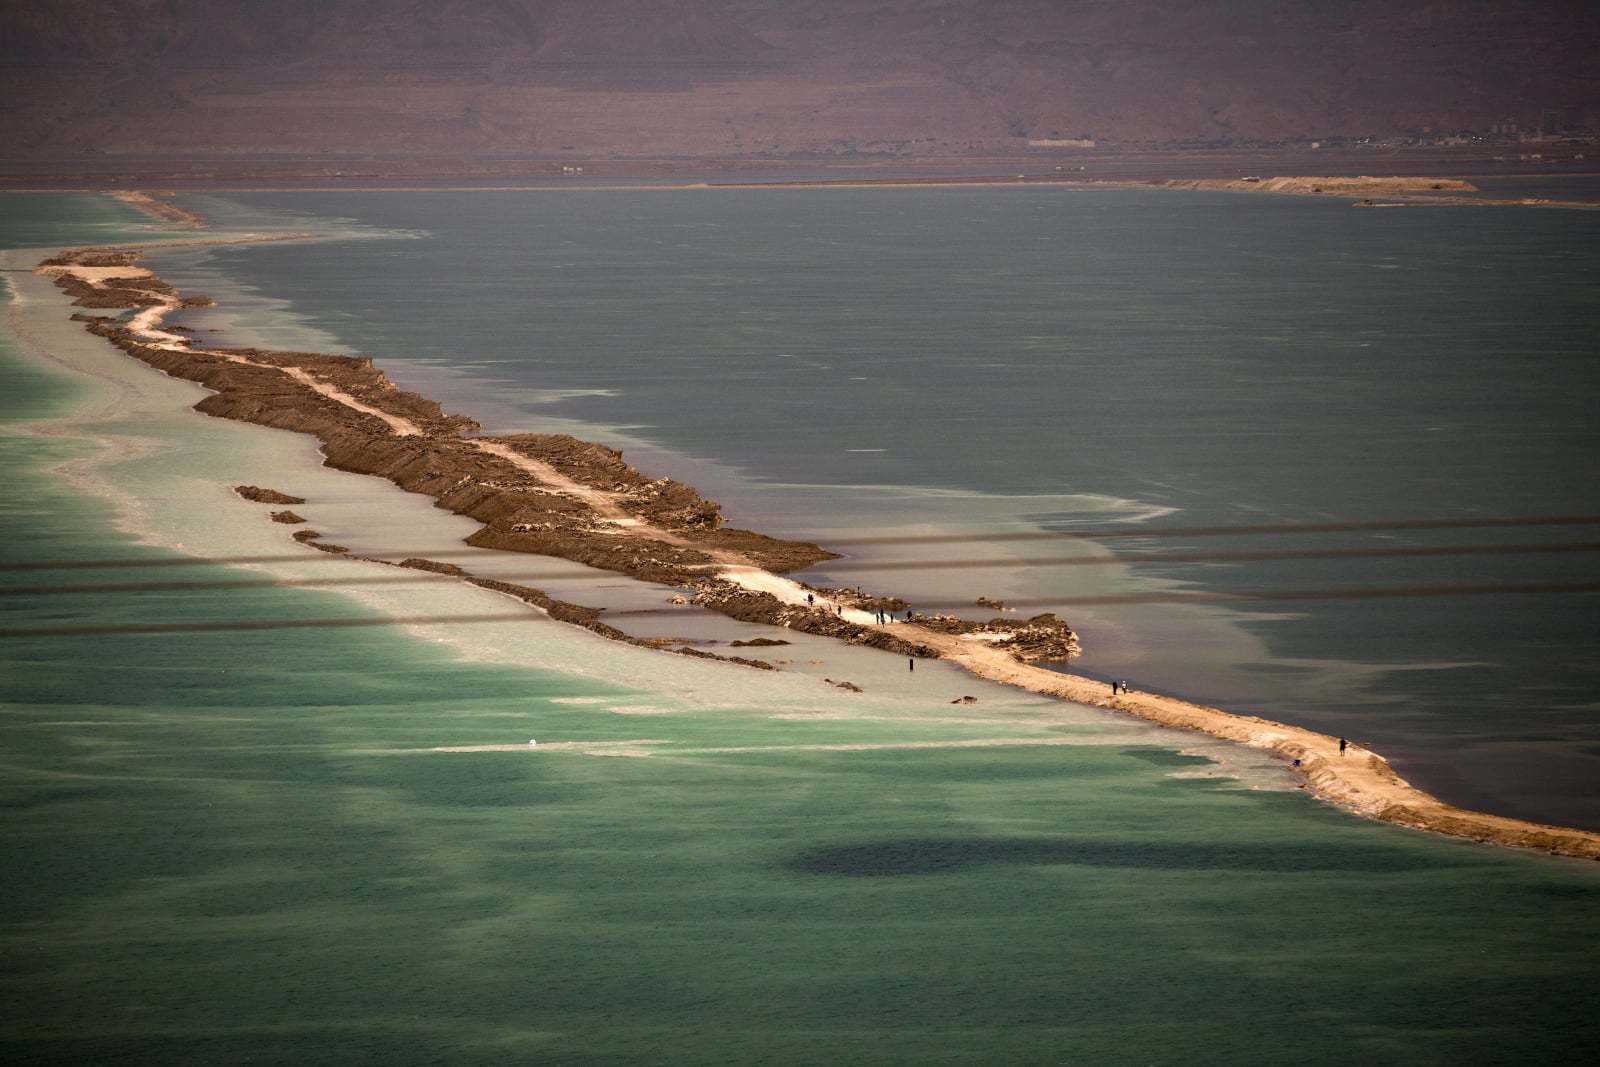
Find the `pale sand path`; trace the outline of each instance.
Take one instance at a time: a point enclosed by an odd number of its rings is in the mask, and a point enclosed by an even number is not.
[[[865,626],[873,625],[876,621],[873,613],[849,606],[825,596],[819,596],[796,581],[744,563],[730,562],[716,576],[752,591],[768,593],[784,604],[839,610],[840,617],[849,622]],[[813,601],[807,601],[808,596],[814,597]]]
[[[423,436],[423,431],[409,420],[391,414],[363,403],[329,383],[316,378],[301,368],[293,367],[277,367],[283,372],[323,395],[353,409],[381,419],[399,436]],[[277,366],[272,364],[265,364],[230,354],[206,350],[194,349],[225,357],[233,361],[260,366]]]
[[[1104,683],[1026,665],[981,640],[939,633],[908,622],[878,627],[870,613],[851,609],[844,616],[860,625],[880,628],[922,642],[977,676],[1061,699],[1122,711],[1162,725],[1194,730],[1296,760],[1315,794],[1344,809],[1377,820],[1504,845],[1537,848],[1560,854],[1600,859],[1600,833],[1548,826],[1454,808],[1402,781],[1382,757],[1356,745],[1341,754],[1338,738],[1256,717],[1244,717],[1166,697],[1142,693],[1111,695]],[[571,481],[549,466],[494,441],[475,441],[477,447],[519,466],[555,491],[583,502],[603,521],[683,547],[706,551],[705,547],[632,517],[611,494]],[[333,400],[384,420],[399,435],[418,435],[422,431],[407,420],[383,413],[298,369],[258,363],[232,353],[194,349],[189,339],[159,329],[163,318],[180,302],[174,297],[135,316],[133,330],[158,347],[194,351],[283,371]],[[710,551],[723,567],[719,576],[753,590],[771,593],[786,604],[805,605],[808,591],[794,581],[753,566],[733,553]],[[39,274],[70,273],[98,286],[108,277],[131,277],[142,268],[40,268]],[[552,746],[484,746],[434,751],[535,751]],[[623,742],[611,750],[617,754],[648,751],[639,746],[668,742]],[[1040,744],[1039,739],[1008,742],[970,742],[966,745]],[[587,750],[604,747],[575,741],[561,746]],[[284,239],[270,236],[245,238],[240,241]],[[817,746],[831,751],[846,746]],[[824,607],[837,604],[818,599]]]
[[[603,522],[635,531],[641,530],[681,546],[687,542],[669,536],[666,531],[655,530],[617,504],[615,495],[568,479],[552,466],[522,454],[507,445],[487,440],[476,439],[471,441],[479,450],[499,457],[532,475],[559,494],[583,503]]]

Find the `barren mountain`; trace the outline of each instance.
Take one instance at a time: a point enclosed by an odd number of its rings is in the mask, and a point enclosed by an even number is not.
[[[1038,141],[1245,143],[1473,130],[1600,129],[1600,8],[1543,0],[1523,2],[1392,0],[803,0],[283,0],[245,5],[232,0],[0,0],[0,154],[15,161],[107,155],[601,159],[623,157],[919,156],[1022,151]]]

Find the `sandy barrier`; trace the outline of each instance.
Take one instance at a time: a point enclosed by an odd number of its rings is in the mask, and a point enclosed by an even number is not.
[[[204,218],[177,205],[165,197],[174,196],[171,192],[155,194],[138,190],[106,190],[105,194],[162,222],[181,228],[199,229],[205,226]]]
[[[1381,755],[1342,739],[1263,718],[1242,716],[1164,696],[1134,691],[1112,694],[1108,684],[1023,664],[975,641],[952,637],[940,643],[945,656],[981,677],[1067,700],[1117,710],[1164,726],[1192,730],[1273,753],[1296,762],[1313,793],[1348,811],[1380,821],[1499,845],[1540,849],[1556,854],[1600,859],[1600,834],[1480,813],[1451,806],[1405,782]]]
[[[472,420],[443,414],[435,403],[395,388],[365,360],[316,354],[202,349],[187,336],[161,328],[164,315],[186,301],[152,273],[134,265],[137,248],[71,250],[37,267],[86,307],[141,310],[131,319],[81,314],[90,329],[144,362],[213,390],[196,408],[210,414],[316,434],[330,465],[383,477],[487,524],[469,544],[555,555],[652,581],[696,589],[695,603],[733,617],[799,629],[906,655],[948,659],[979,677],[1061,699],[1115,710],[1166,726],[1201,732],[1296,761],[1312,793],[1350,812],[1389,823],[1503,845],[1600,860],[1600,834],[1457,809],[1407,784],[1377,753],[1310,730],[1136,691],[1113,694],[1107,684],[1030,665],[1030,661],[1067,659],[1077,650],[1076,635],[1052,616],[978,623],[941,616],[881,624],[885,608],[905,609],[903,602],[847,590],[817,590],[780,574],[832,556],[820,548],[720,528],[715,505],[668,479],[649,480],[621,463],[620,453],[565,437],[474,438]],[[505,592],[615,639],[641,643],[596,621],[597,611],[551,601],[535,590],[477,579],[457,566],[408,559],[406,565],[447,573]],[[535,750],[552,746],[480,746],[436,751]],[[645,741],[620,744],[616,754],[648,751]],[[589,751],[606,746],[576,743],[566,747]],[[768,668],[765,662],[713,657]]]

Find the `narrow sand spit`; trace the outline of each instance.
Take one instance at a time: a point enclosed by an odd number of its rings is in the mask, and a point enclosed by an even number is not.
[[[233,352],[196,348],[189,337],[160,328],[167,315],[183,305],[175,294],[153,293],[158,302],[136,313],[129,322],[129,329],[150,346],[170,351],[197,352],[218,357],[234,363],[278,370],[320,394],[351,408],[384,421],[399,436],[421,436],[422,430],[408,420],[364,403],[329,383],[316,378],[302,368],[259,362]],[[39,273],[53,277],[68,275],[100,288],[111,278],[154,279],[155,275],[146,268],[125,266],[105,267],[72,265],[39,268]],[[274,237],[240,238],[236,243],[279,239]]]
[[[1501,845],[1542,849],[1554,853],[1600,859],[1600,834],[1532,823],[1454,808],[1407,784],[1377,754],[1326,735],[1256,717],[1244,717],[1166,697],[1141,693],[1110,694],[1104,683],[1030,666],[989,642],[908,622],[879,627],[870,613],[822,599],[822,607],[834,606],[856,626],[911,639],[980,677],[1066,700],[1117,710],[1168,726],[1194,730],[1296,760],[1311,790],[1343,809],[1374,819]],[[595,521],[672,544],[697,548],[717,560],[723,579],[771,595],[788,605],[810,604],[813,593],[792,580],[758,567],[734,551],[713,550],[639,519],[616,495],[566,478],[549,466],[492,441],[475,441],[476,448],[514,463],[554,492],[581,503]],[[196,349],[188,339],[160,328],[166,313],[182,304],[175,293],[166,293],[132,319],[130,328],[149,347],[205,354],[274,369],[351,409],[380,418],[397,437],[423,433],[413,422],[370,405],[296,367],[252,361],[236,353]],[[568,748],[584,752],[639,755],[665,740],[604,743],[567,742],[543,746],[508,745],[434,749],[441,752],[538,750]],[[55,265],[38,268],[43,275],[70,274],[89,287],[103,287],[110,277],[131,277],[140,268],[102,268]],[[871,747],[970,747],[1007,744],[1067,744],[1066,740],[1040,739],[923,743]],[[819,745],[817,750],[850,750],[854,745]],[[701,749],[684,751],[754,751],[750,749]],[[282,235],[241,240],[285,239]]]
[[[180,207],[168,200],[158,198],[158,195],[138,190],[106,190],[105,194],[163,222],[177,226],[198,229],[205,227],[205,219]],[[174,195],[169,192],[161,195],[168,196]]]
[[[1105,683],[1019,663],[1004,652],[977,641],[933,633],[927,638],[947,658],[982,677],[1047,695],[1125,712],[1165,726],[1193,730],[1270,752],[1297,762],[1313,792],[1342,808],[1373,819],[1503,845],[1543,849],[1554,853],[1600,859],[1600,834],[1490,815],[1451,806],[1403,781],[1379,754],[1321,733],[1257,717],[1244,717],[1160,695],[1136,692],[1112,695]]]

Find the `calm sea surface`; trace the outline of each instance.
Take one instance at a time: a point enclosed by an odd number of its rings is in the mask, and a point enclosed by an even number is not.
[[[301,588],[335,574],[392,579],[393,569],[293,553],[285,529],[228,491],[244,481],[295,492],[329,536],[437,552],[473,528],[377,481],[321,469],[307,438],[192,415],[199,390],[148,371],[81,332],[49,286],[8,270],[0,297],[0,561],[6,578],[0,651],[2,1054],[15,1063],[1166,1063],[1469,1064],[1591,1061],[1600,915],[1597,865],[1478,846],[1361,821],[1307,798],[1278,766],[1227,746],[994,687],[931,663],[908,678],[861,651],[806,645],[791,670],[769,675],[611,644],[444,581]],[[845,545],[847,561],[813,577],[960,606],[983,594],[1067,615],[1084,634],[1085,669],[1370,740],[1456,800],[1577,820],[1593,809],[1592,600],[1575,592],[1081,606],[1082,596],[1593,581],[1588,554],[1526,549],[1590,539],[1584,526],[1167,536],[1196,527],[1594,514],[1585,348],[1599,216],[1537,212],[1355,211],[1333,204],[1050,190],[643,191],[543,194],[278,194],[194,199],[224,230],[316,229],[321,242],[157,253],[161,272],[223,304],[189,321],[210,340],[354,351],[496,430],[566,429],[625,447],[631,462],[697,484],[741,525]],[[97,196],[0,195],[0,249],[151,239],[143,221]],[[1141,554],[1516,545],[1490,555],[1141,563]],[[506,623],[384,625],[393,617],[503,613]],[[597,758],[554,741],[630,742],[640,758]],[[1101,543],[1010,535],[1137,532]],[[822,671],[868,682],[860,695],[820,683]]]

